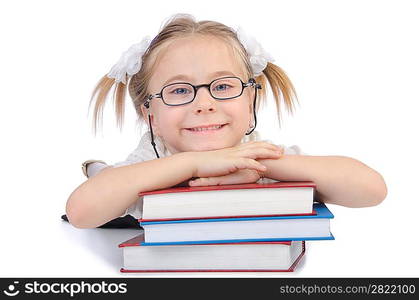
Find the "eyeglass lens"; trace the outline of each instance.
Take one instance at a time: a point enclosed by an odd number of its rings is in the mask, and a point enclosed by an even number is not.
[[[180,104],[187,103],[193,100],[195,96],[195,91],[194,87],[190,84],[186,83],[176,83],[167,86],[163,89],[162,94],[163,99],[166,104],[172,105],[176,105]],[[229,77],[227,78],[221,78],[213,82],[210,86],[210,92],[213,97],[217,99],[227,99],[237,97],[242,93],[243,87],[242,82],[239,78]]]

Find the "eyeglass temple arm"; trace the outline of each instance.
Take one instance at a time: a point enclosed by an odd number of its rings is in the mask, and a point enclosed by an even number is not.
[[[156,148],[156,145],[154,141],[154,137],[153,130],[151,124],[151,118],[149,113],[148,115],[149,123],[150,131],[151,139],[151,143],[155,152],[155,153],[158,159],[159,158],[160,158]]]
[[[152,145],[154,150],[157,157],[157,158],[161,158],[160,157],[157,151],[155,142],[154,141],[154,136],[152,127],[151,122],[151,118],[150,113],[148,113],[149,127],[150,128],[151,142]],[[150,100],[154,97],[151,95],[147,97],[146,100],[143,105],[148,109],[149,109],[150,105]],[[154,96],[156,96],[155,94]]]
[[[251,79],[249,83],[246,84],[246,86],[254,86],[255,88],[255,94],[253,104],[253,108],[254,122],[255,122],[254,126],[250,132],[246,133],[246,135],[250,135],[255,129],[257,125],[256,107],[257,91],[258,89],[262,89],[261,85],[257,83],[256,82],[254,79]]]

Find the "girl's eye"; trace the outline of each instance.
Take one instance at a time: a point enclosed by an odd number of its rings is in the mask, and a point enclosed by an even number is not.
[[[173,89],[170,93],[181,95],[186,94],[189,92],[191,92],[186,88],[177,88]]]
[[[228,88],[232,86],[229,85],[227,84],[217,84],[219,85],[215,86],[215,90],[218,91],[224,91],[228,89]]]

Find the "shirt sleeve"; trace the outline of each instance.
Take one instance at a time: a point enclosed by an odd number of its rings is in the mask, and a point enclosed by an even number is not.
[[[135,163],[144,161],[143,157],[140,154],[140,146],[138,146],[134,151],[129,154],[127,158],[123,161],[118,162],[112,165],[112,167],[118,167],[130,165]]]
[[[143,199],[143,197],[139,197],[135,203],[127,208],[125,211],[125,213],[120,216],[123,217],[127,215],[130,215],[137,219],[141,219],[142,217]]]
[[[289,147],[283,146],[285,145],[279,145],[282,146],[284,149],[284,154],[287,155],[307,155],[303,152],[302,152],[300,147],[296,145],[293,145]]]
[[[105,163],[97,162],[93,162],[95,163],[90,163],[87,167],[87,177],[89,178],[94,176],[98,173],[103,169],[109,166]]]

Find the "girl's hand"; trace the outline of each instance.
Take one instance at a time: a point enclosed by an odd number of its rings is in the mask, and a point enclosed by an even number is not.
[[[216,177],[204,177],[189,181],[189,186],[202,186],[219,185],[234,184],[253,183],[257,182],[263,175],[259,172],[254,170],[248,169],[237,170],[235,173]]]
[[[207,178],[208,177],[217,177],[236,173],[237,171],[249,169],[258,172],[265,172],[266,168],[264,165],[257,161],[257,159],[278,159],[283,153],[283,148],[267,142],[258,141],[254,141],[241,144],[238,146],[216,150],[197,152],[192,152],[193,162],[194,168],[193,173],[193,177]],[[250,177],[248,170],[247,172],[242,172],[230,178],[237,178],[234,180],[243,180],[245,176],[248,181]],[[253,172],[252,178],[257,178]]]

